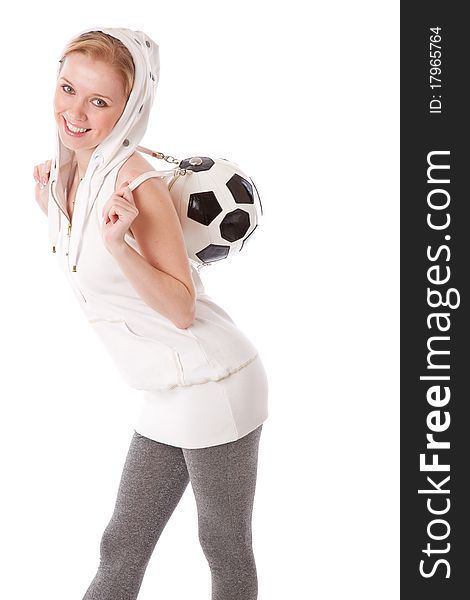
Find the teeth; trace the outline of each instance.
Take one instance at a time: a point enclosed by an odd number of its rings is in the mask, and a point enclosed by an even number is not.
[[[72,125],[65,119],[67,126],[71,131],[79,133],[80,132],[84,132],[88,130],[86,129],[82,129],[75,127]]]

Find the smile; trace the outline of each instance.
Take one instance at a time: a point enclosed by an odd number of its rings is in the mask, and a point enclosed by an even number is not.
[[[90,129],[77,128],[75,127],[67,121],[65,117],[63,117],[64,123],[64,130],[65,130],[67,134],[73,137],[81,137],[85,135]]]

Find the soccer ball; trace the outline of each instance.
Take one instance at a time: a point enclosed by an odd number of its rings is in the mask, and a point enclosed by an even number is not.
[[[188,258],[199,265],[207,265],[230,257],[244,248],[258,226],[263,212],[259,194],[253,181],[240,168],[237,164],[224,159],[196,156],[180,161],[179,170],[184,169],[184,174],[178,173],[166,181],[180,220],[186,244]]]

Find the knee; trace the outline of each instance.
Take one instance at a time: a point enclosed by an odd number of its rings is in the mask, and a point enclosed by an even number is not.
[[[258,593],[258,583],[256,565],[251,542],[251,536],[237,528],[234,529],[232,524],[228,522],[218,527],[211,526],[199,528],[199,540],[211,571],[214,597],[226,598],[228,600],[256,600]]]
[[[199,524],[198,536],[201,547],[205,555],[209,562],[220,563],[231,561],[235,556],[245,562],[251,563],[253,554],[252,547],[251,529],[249,525],[241,523],[235,524],[227,516],[227,519],[219,520],[212,520],[208,523]]]
[[[117,563],[123,558],[125,542],[123,533],[117,524],[111,520],[105,529],[102,535],[100,545],[100,556],[102,564],[111,565]]]
[[[132,566],[140,568],[146,565],[150,557],[151,550],[141,537],[138,532],[132,531],[123,524],[111,519],[104,531],[101,538],[100,547],[100,559],[102,564],[114,570]]]

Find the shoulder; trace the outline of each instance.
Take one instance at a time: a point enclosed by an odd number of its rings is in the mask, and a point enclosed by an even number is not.
[[[196,291],[187,254],[185,239],[177,211],[166,182],[160,176],[147,179],[132,191],[133,200],[139,212],[132,222],[129,232],[136,242],[141,255],[153,266],[182,282],[194,299],[196,295]],[[154,170],[153,166],[140,156],[135,153],[122,165],[116,184],[120,185],[127,179],[133,179],[145,171]]]
[[[125,181],[134,179],[141,174],[150,170],[154,170],[154,166],[145,159],[139,152],[135,151],[123,164],[119,170],[116,179],[115,189],[118,190]]]
[[[139,228],[140,222],[146,222],[150,225],[153,219],[158,215],[161,220],[163,216],[161,208],[165,208],[165,214],[174,213],[169,217],[174,219],[176,212],[167,184],[161,178],[153,177],[145,181],[135,188],[132,193],[134,202],[139,211],[139,217],[133,222],[132,226],[129,230],[129,234],[135,239],[135,230]],[[143,158],[138,152],[134,152],[123,164],[119,170],[115,184],[115,190],[118,190],[126,180],[131,181],[143,173],[154,169],[153,165]],[[149,227],[150,231],[153,229]]]

